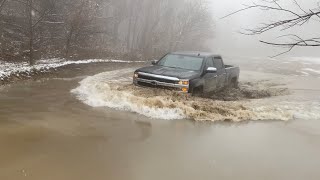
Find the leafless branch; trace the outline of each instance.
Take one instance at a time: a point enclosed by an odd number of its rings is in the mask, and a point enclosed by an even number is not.
[[[316,13],[312,11],[314,10],[309,9],[311,10],[309,10],[310,12],[315,14]],[[315,15],[319,18],[320,18],[320,15],[318,14]]]
[[[260,5],[260,4],[253,3],[253,5],[243,5],[246,6],[245,8],[238,10],[225,16],[220,19],[223,19],[229,17],[235,14],[239,14],[237,13],[242,12],[250,9],[254,9],[258,8],[262,10],[273,10],[280,11],[284,12],[289,13],[298,17],[300,17],[300,15],[290,10],[281,8],[282,7],[276,7],[264,5]]]
[[[307,14],[307,13],[300,5],[296,0],[293,0],[294,4],[303,12]]]
[[[49,9],[45,11],[44,11],[37,21],[37,22],[33,24],[33,27],[37,26],[52,10],[53,9]]]
[[[223,17],[224,18],[228,17],[246,10],[253,9],[259,9],[265,11],[271,10],[274,11],[286,13],[293,16],[284,19],[284,18],[273,22],[267,23],[263,23],[258,27],[251,29],[249,28],[243,30],[245,31],[240,34],[251,35],[258,35],[274,29],[280,28],[280,31],[284,31],[291,28],[295,26],[302,26],[309,22],[314,17],[320,18],[320,1],[317,5],[317,8],[308,10],[303,9],[299,3],[295,0],[292,0],[295,5],[299,8],[301,12],[296,12],[289,9],[284,8],[277,2],[280,0],[260,0],[265,3],[260,4],[253,2],[252,5],[245,5],[244,8],[229,14]],[[287,37],[291,38],[292,43],[276,43],[264,41],[259,42],[270,45],[288,48],[288,50],[284,52],[277,55],[276,56],[289,52],[295,47],[320,47],[320,39],[318,38],[305,39],[293,34],[290,34],[279,37]]]
[[[279,8],[284,9],[279,5],[278,0],[273,0],[271,1],[279,7]]]
[[[287,48],[287,50],[272,57],[276,57],[287,53],[291,51],[296,47],[320,47],[320,38],[315,38],[307,39],[305,40],[296,35],[285,35],[281,37],[289,36],[293,36],[297,38],[298,38],[298,40],[294,40],[294,42],[290,43],[276,43],[264,41],[261,40],[260,42],[265,44],[272,45],[274,46]]]
[[[24,4],[28,7],[30,7],[30,4],[26,1],[24,0],[14,0],[12,1],[16,1],[20,3]],[[41,13],[38,9],[33,6],[31,6],[31,8],[35,11],[39,13]]]
[[[282,30],[284,30],[288,29],[297,25],[301,26],[308,22],[312,17],[316,16],[320,18],[320,8],[315,11],[311,10],[308,12],[303,9],[302,8],[297,2],[296,0],[293,0],[294,2],[299,8],[303,13],[304,14],[299,14],[288,9],[283,8],[278,4],[276,0],[272,0],[272,2],[266,1],[267,0],[263,0],[261,1],[275,4],[275,6],[271,6],[260,4],[253,3],[253,5],[245,7],[245,8],[239,10],[225,16],[222,18],[225,18],[238,13],[246,10],[258,8],[264,10],[271,10],[289,13],[295,16],[295,17],[287,19],[281,20],[271,23],[264,23],[263,26],[253,29],[245,29],[249,32],[244,34],[246,34],[250,35],[261,34],[265,32],[279,27],[283,27]]]
[[[6,1],[7,0],[3,0],[0,4],[0,13],[2,9]]]

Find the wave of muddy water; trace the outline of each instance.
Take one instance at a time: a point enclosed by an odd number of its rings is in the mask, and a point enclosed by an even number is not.
[[[151,118],[162,119],[192,119],[198,121],[233,121],[237,122],[251,120],[282,120],[286,121],[298,118],[315,119],[320,119],[320,102],[306,101],[303,102],[292,97],[288,88],[282,83],[277,83],[270,80],[254,80],[240,83],[240,89],[229,89],[219,93],[215,93],[206,98],[191,97],[190,95],[172,91],[158,89],[137,87],[132,84],[132,76],[134,69],[123,69],[103,73],[88,77],[80,82],[80,86],[72,91],[80,100],[89,105],[95,107],[102,107],[113,108],[118,110],[129,111],[144,115]]]

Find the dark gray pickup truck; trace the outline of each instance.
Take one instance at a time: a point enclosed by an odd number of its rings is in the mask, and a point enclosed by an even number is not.
[[[158,61],[153,61],[151,66],[141,68],[135,71],[133,81],[134,85],[169,89],[191,93],[194,95],[201,95],[204,93],[212,92],[220,90],[227,86],[232,87],[237,87],[239,78],[240,68],[224,64],[221,56],[202,52],[174,52],[166,55]]]

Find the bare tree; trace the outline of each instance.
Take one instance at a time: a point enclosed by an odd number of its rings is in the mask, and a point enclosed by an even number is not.
[[[97,7],[97,2],[95,1],[80,0],[82,1],[75,0],[77,1],[70,1],[71,3],[67,6],[72,6],[66,9],[66,11],[67,11],[65,15],[65,30],[66,34],[65,51],[64,57],[69,58],[71,49],[81,49],[81,48],[90,37],[91,34],[91,36],[97,33],[91,30],[95,28],[94,21],[96,17]]]
[[[48,9],[41,9],[40,7],[43,2],[32,0],[21,1],[17,0],[5,0],[0,3],[1,7],[0,9],[4,14],[0,12],[2,17],[0,20],[1,25],[3,28],[2,37],[0,44],[4,44],[6,51],[10,52],[11,49],[15,49],[16,44],[26,44],[19,46],[21,53],[17,52],[11,52],[11,53],[15,54],[19,54],[23,55],[25,53],[28,57],[30,66],[35,63],[34,53],[35,51],[34,47],[38,40],[37,33],[38,28],[43,19],[47,16],[50,11],[50,6],[48,6]],[[44,3],[49,3],[52,1],[49,0]],[[6,3],[6,9],[5,6],[5,1]]]
[[[60,57],[71,58],[85,58],[122,57],[129,58],[150,59],[166,52],[179,49],[190,50],[195,50],[202,49],[200,42],[212,37],[213,33],[213,23],[211,15],[207,8],[206,0],[116,0],[0,0],[0,58],[15,60],[23,60],[28,59],[31,65],[35,63],[35,60],[41,58]]]
[[[51,3],[46,9],[42,10],[37,9],[40,5],[41,4],[36,4],[35,5],[34,0],[27,0],[26,7],[27,7],[28,21],[28,28],[27,28],[29,31],[29,63],[30,65],[34,65],[35,64],[34,53],[35,34],[36,33],[35,30],[41,22],[51,11],[52,6],[52,2],[50,0],[47,2]]]
[[[273,22],[268,23],[264,23],[260,26],[252,29],[247,29],[241,34],[252,35],[259,35],[274,29],[280,29],[280,31],[285,31],[296,26],[302,26],[311,21],[314,23],[320,23],[320,2],[315,5],[313,9],[304,9],[296,0],[292,0],[293,4],[300,10],[298,11],[292,10],[281,5],[281,0],[261,0],[261,3],[254,2],[250,5],[244,5],[244,8],[227,15],[228,16],[222,17],[225,18],[241,12],[251,9],[259,9],[263,11],[267,11],[268,12],[273,11],[281,13],[284,13],[285,16],[281,16],[281,18]],[[279,37],[280,38],[287,38],[290,40],[287,42],[272,42],[261,40],[259,41],[265,44],[286,48],[287,50],[281,53],[274,56],[278,56],[289,52],[296,47],[320,47],[320,34],[319,37],[305,38],[299,36],[295,34],[286,34]]]
[[[192,44],[194,47],[197,43],[201,43],[196,45],[201,46],[202,42],[213,37],[214,31],[213,33],[214,28],[212,19],[206,2],[202,0],[192,1],[187,3],[179,15],[176,24],[178,25],[176,30],[177,35],[177,39],[175,47],[177,49],[187,47]],[[203,48],[202,46],[198,48]]]
[[[0,3],[0,14],[2,10],[2,8],[3,8],[6,1],[7,0],[2,0]]]
[[[30,65],[34,65],[35,61],[34,63],[34,55],[33,57],[34,51],[33,46],[34,42],[34,38],[33,40],[34,34],[33,18],[34,14],[33,5],[33,0],[28,0],[27,3],[27,8],[29,23],[28,22],[29,26],[29,63]]]

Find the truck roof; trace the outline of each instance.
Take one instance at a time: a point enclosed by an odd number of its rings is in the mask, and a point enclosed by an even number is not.
[[[176,52],[173,52],[169,54],[182,55],[193,56],[197,57],[201,57],[205,58],[210,57],[214,57],[221,58],[221,56],[219,55],[208,52],[192,51],[180,51]]]

